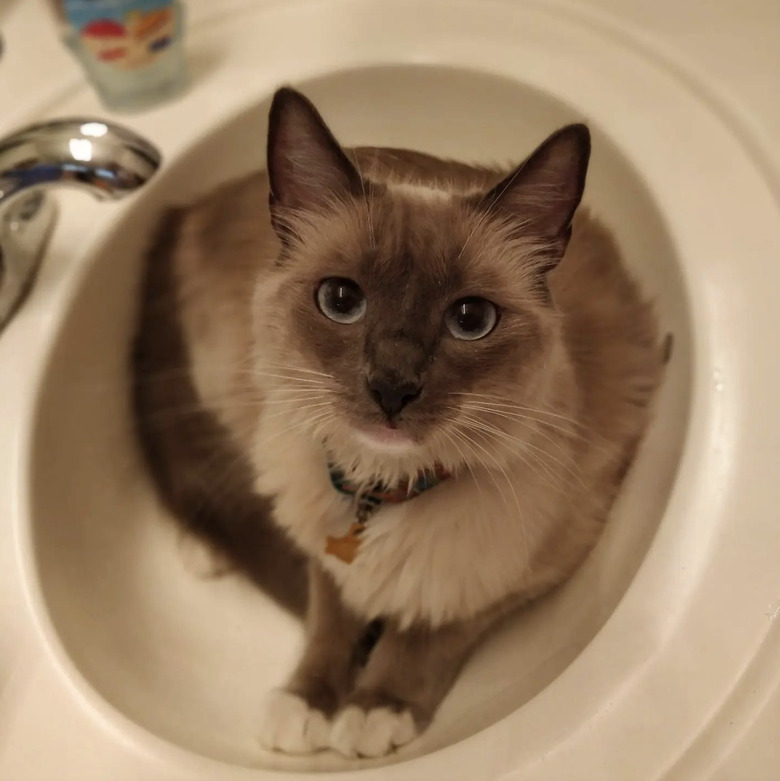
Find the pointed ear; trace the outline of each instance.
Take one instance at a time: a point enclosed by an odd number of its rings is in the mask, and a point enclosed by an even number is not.
[[[317,210],[326,206],[336,198],[360,192],[360,177],[312,103],[300,93],[290,88],[281,88],[275,93],[270,110],[267,152],[267,166],[270,185],[270,201],[272,217],[281,209],[300,210]],[[273,226],[280,231],[278,218]]]
[[[512,219],[516,219],[519,232],[550,243],[550,265],[544,270],[548,270],[560,261],[567,246],[571,230],[571,221],[582,197],[590,153],[590,132],[584,124],[575,124],[564,127],[553,134],[524,162],[490,192],[482,202],[489,208],[500,210]]]

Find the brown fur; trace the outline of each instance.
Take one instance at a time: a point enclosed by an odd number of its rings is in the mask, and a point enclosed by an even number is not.
[[[251,465],[215,415],[201,405],[194,387],[188,365],[188,353],[179,319],[178,296],[170,258],[176,246],[183,215],[173,211],[167,218],[153,252],[149,255],[139,330],[134,352],[134,398],[143,448],[163,498],[176,516],[185,523],[190,532],[217,544],[239,565],[251,574],[258,584],[287,608],[299,613],[305,609],[306,595],[305,559],[285,536],[272,526],[270,501],[254,492]]]
[[[269,212],[269,178],[256,173],[168,216],[149,260],[135,360],[137,409],[146,451],[162,495],[193,530],[212,539],[286,605],[300,609],[303,553],[310,567],[306,651],[286,690],[334,721],[331,744],[345,753],[382,753],[393,748],[394,717],[383,715],[384,737],[354,713],[411,714],[417,729],[425,728],[475,643],[510,610],[552,588],[570,574],[594,544],[645,427],[663,364],[654,317],[624,269],[609,233],[582,209],[569,228],[584,182],[585,168],[573,132],[548,142],[515,173],[474,167],[404,150],[364,148],[342,151],[312,108],[287,91],[272,114],[269,162],[276,178]],[[404,506],[380,511],[353,566],[330,560],[321,551],[326,534],[342,531],[350,516],[327,481],[325,440],[330,454],[358,481],[396,481],[440,460],[455,476]],[[399,455],[357,448],[352,428],[387,420],[366,389],[366,378],[376,373],[419,381],[423,392],[395,420],[420,446]],[[441,325],[450,302],[472,294],[498,304],[500,321],[493,334],[474,342],[454,340]],[[358,328],[326,319],[314,304],[318,282],[327,277],[348,277],[359,284],[370,304]],[[303,726],[297,739],[274,731],[268,745],[287,750],[315,750]],[[525,550],[525,561],[496,558]],[[547,178],[562,185],[551,197]],[[471,503],[472,517],[459,517]]]

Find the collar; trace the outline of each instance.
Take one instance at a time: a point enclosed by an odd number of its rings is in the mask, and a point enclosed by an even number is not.
[[[347,564],[351,563],[357,554],[360,545],[362,533],[366,530],[368,519],[385,503],[400,503],[411,499],[432,488],[451,475],[441,464],[435,464],[433,469],[420,471],[410,485],[408,480],[401,481],[397,486],[388,486],[380,481],[367,488],[351,482],[339,468],[329,461],[328,468],[330,479],[333,486],[339,493],[355,498],[355,509],[356,519],[345,536],[337,538],[326,536],[325,552],[338,558]]]
[[[440,464],[436,463],[432,469],[420,471],[411,483],[406,479],[394,486],[389,486],[380,481],[367,488],[350,481],[337,466],[329,461],[328,466],[330,479],[333,486],[339,493],[350,496],[356,496],[360,505],[365,504],[370,510],[369,515],[385,503],[400,503],[411,499],[434,487],[444,480],[450,477],[450,473]]]

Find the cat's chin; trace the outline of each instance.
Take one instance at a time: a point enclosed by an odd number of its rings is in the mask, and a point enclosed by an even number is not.
[[[404,430],[385,425],[380,424],[376,425],[367,425],[354,428],[352,432],[356,440],[361,446],[366,447],[378,454],[401,455],[414,451],[418,446],[414,438]]]

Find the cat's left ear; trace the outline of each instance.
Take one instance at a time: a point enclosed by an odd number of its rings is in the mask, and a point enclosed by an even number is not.
[[[361,182],[358,173],[314,106],[304,95],[290,88],[280,88],[274,96],[270,110],[267,155],[272,220],[278,233],[284,240],[287,222],[278,218],[280,210],[301,211],[319,211],[327,208],[334,202],[350,194],[356,195],[361,192]]]
[[[486,208],[499,210],[517,222],[518,231],[538,239],[549,245],[550,262],[546,269],[551,268],[561,260],[571,235],[571,221],[582,197],[590,154],[590,132],[585,124],[573,124],[558,130],[545,141],[516,169],[484,197],[483,204]]]

